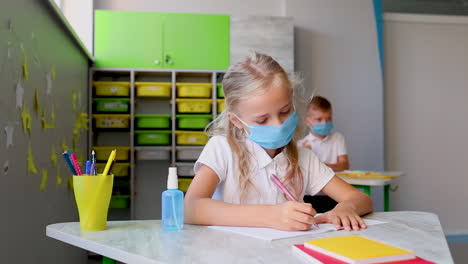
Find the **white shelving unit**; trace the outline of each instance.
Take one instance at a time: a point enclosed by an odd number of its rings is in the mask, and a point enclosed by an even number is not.
[[[154,157],[159,157],[154,160],[167,160],[171,166],[178,166],[180,176],[193,176],[191,169],[194,164],[194,160],[190,161],[177,159],[177,151],[201,151],[204,146],[178,146],[176,143],[176,130],[177,126],[176,121],[177,108],[176,103],[177,94],[176,89],[176,82],[211,82],[212,86],[212,110],[213,120],[218,115],[217,111],[218,107],[217,102],[218,97],[216,87],[217,81],[221,79],[225,72],[224,70],[151,69],[129,68],[90,68],[89,73],[89,105],[90,127],[88,139],[89,152],[93,146],[102,144],[101,141],[108,145],[112,144],[117,145],[122,145],[120,142],[126,141],[130,147],[130,170],[129,174],[130,178],[130,206],[127,218],[134,219],[137,196],[135,186],[138,176],[135,170],[138,160],[148,160],[148,157],[136,155],[137,152],[152,152]],[[129,112],[130,118],[128,131],[117,131],[119,132],[94,130],[93,121],[93,99],[94,93],[93,82],[98,80],[103,81],[126,81],[130,82],[130,103]],[[137,146],[135,143],[135,116],[138,104],[143,104],[152,109],[159,109],[159,111],[169,111],[171,115],[171,146]],[[172,83],[171,98],[167,99],[155,98],[138,98],[136,95],[136,88],[135,83],[138,81],[163,81]],[[168,103],[169,109],[163,107]],[[106,134],[104,137],[99,134]],[[148,108],[144,111],[148,112]],[[170,155],[166,155],[167,151]]]

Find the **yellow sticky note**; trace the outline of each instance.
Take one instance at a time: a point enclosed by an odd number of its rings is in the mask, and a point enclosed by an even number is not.
[[[62,184],[62,179],[60,173],[60,168],[61,167],[57,166],[56,179],[56,184],[57,186]]]
[[[30,135],[31,133],[31,116],[27,107],[24,103],[23,105],[21,115],[22,122],[23,128],[24,133],[29,132]]]
[[[42,175],[39,189],[42,191],[45,191],[46,189],[47,181],[48,177],[48,173],[47,169],[42,169]]]
[[[72,90],[72,109],[75,110],[76,110],[77,106],[77,94],[75,90]]]
[[[34,156],[33,156],[31,143],[29,143],[28,150],[28,154],[27,161],[28,165],[27,167],[28,175],[30,171],[31,172],[35,174],[39,173],[38,172],[34,162]]]
[[[36,86],[35,90],[34,103],[34,109],[36,113],[38,113],[42,110],[40,108],[39,97],[38,89]]]
[[[54,104],[52,104],[51,113],[50,115],[52,124],[55,124],[55,108]]]
[[[55,80],[56,76],[56,70],[55,65],[52,65],[51,72],[52,81],[53,80]]]
[[[89,114],[81,112],[83,113],[80,113],[80,117],[81,127],[83,130],[88,130],[89,128],[89,120],[88,115]]]
[[[87,113],[79,112],[76,117],[73,130],[73,134],[72,143],[73,149],[76,149],[77,144],[78,146],[78,141],[80,137],[80,132],[85,131],[89,129],[89,120],[88,115]]]
[[[42,111],[41,116],[41,120],[42,126],[44,129],[48,129],[55,128],[55,126],[54,122],[50,123],[48,123],[46,118],[45,113],[46,112]]]
[[[61,143],[62,150],[63,152],[67,150],[70,150],[70,147],[67,146],[65,135],[62,140],[62,145]]]
[[[79,138],[79,133],[76,133],[75,135],[75,130],[72,138],[72,149],[75,151],[77,147]]]
[[[89,121],[88,114],[86,113],[80,112],[77,114],[77,118],[75,120],[73,133],[76,134],[77,134],[82,131],[85,131],[89,129]]]
[[[23,48],[23,76],[25,81],[29,81],[29,70],[28,61],[26,53]]]
[[[53,143],[51,147],[51,152],[50,159],[53,165],[56,166],[57,164],[57,157],[56,153],[55,146]]]

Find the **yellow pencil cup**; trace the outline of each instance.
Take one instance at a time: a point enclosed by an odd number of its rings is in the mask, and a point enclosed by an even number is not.
[[[104,176],[100,174],[96,176],[73,176],[73,180],[74,192],[79,214],[80,224],[80,229],[83,231],[100,231],[106,229],[108,210],[112,192],[113,182],[113,175],[108,175]]]

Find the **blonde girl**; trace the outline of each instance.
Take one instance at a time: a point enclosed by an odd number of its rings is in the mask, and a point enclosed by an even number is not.
[[[369,197],[335,176],[332,170],[318,160],[310,149],[296,147],[295,141],[298,119],[293,102],[294,88],[282,67],[271,56],[255,53],[229,68],[223,79],[226,109],[209,127],[211,137],[196,163],[194,169],[196,174],[185,196],[185,222],[190,224],[213,225],[267,227],[283,230],[308,230],[316,223],[333,223],[338,229],[355,230],[366,227],[360,216],[372,212],[372,202]],[[302,202],[304,195],[313,195],[322,192],[339,202],[334,209],[316,217],[316,213],[311,204]],[[270,174],[275,174],[292,193],[299,202],[288,201],[270,180]]]

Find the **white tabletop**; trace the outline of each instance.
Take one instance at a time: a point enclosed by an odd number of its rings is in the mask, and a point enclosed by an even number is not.
[[[338,231],[273,241],[265,241],[212,229],[202,226],[186,225],[182,231],[162,231],[159,220],[133,221],[116,221],[108,222],[108,230],[96,232],[80,232],[79,223],[62,223],[49,225],[46,229],[47,236],[125,263],[136,263],[140,264],[153,263],[286,263],[305,263],[293,253],[290,247],[294,244],[300,244],[311,239],[348,234],[359,234],[410,250],[414,250],[418,256],[440,264],[451,264],[453,261],[438,218],[435,214],[423,212],[382,212],[370,214],[365,218],[381,220],[389,223],[372,226],[365,230],[357,231]]]

